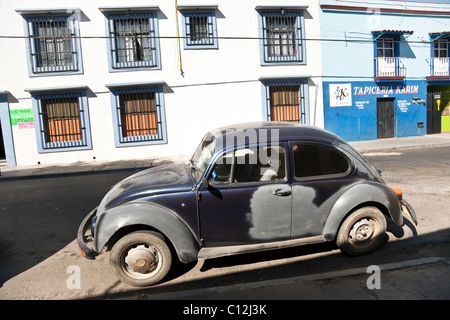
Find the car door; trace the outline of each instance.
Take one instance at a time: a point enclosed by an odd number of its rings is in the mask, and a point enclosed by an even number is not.
[[[290,239],[291,221],[291,187],[288,181],[286,170],[286,147],[278,145],[256,148],[243,148],[231,151],[218,158],[208,174],[208,188],[203,187],[199,192],[199,210],[201,238],[206,247],[250,244]]]
[[[350,184],[356,181],[349,176],[351,169],[351,162],[345,155],[333,146],[314,142],[290,142],[293,169],[292,172],[292,238],[303,238],[322,234],[324,224],[334,203]]]

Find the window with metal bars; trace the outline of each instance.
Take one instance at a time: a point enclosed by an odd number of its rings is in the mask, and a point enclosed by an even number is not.
[[[109,33],[111,56],[111,64],[113,69],[136,68],[159,68],[159,47],[157,39],[157,27],[156,14],[151,11],[146,13],[108,14],[109,24]]]
[[[46,98],[41,100],[42,113],[44,121],[45,139],[45,143],[68,141],[82,140],[82,129],[81,125],[79,104],[78,97],[55,97],[53,98]]]
[[[261,30],[262,60],[263,64],[272,63],[303,63],[305,54],[305,45],[303,33],[303,12],[300,10],[290,10],[288,11],[281,10],[277,11],[260,11]]]
[[[307,81],[297,80],[299,81],[291,81],[269,82],[264,83],[265,96],[264,115],[265,120],[272,121],[284,121],[302,123],[309,123],[307,100]]]
[[[86,92],[84,91],[77,91],[75,92],[65,92],[51,93],[33,94],[34,107],[38,116],[38,125],[35,125],[37,135],[39,152],[44,152],[73,149],[91,149],[89,121]]]
[[[134,145],[165,142],[166,138],[165,130],[164,109],[162,102],[162,86],[148,86],[150,87],[132,88],[117,88],[111,89],[114,99],[113,103],[114,115],[114,124],[117,128],[116,141],[116,146]]]
[[[27,29],[29,40],[28,50],[30,58],[31,74],[38,74],[60,72],[82,72],[81,67],[81,56],[79,36],[79,29],[77,25],[76,15],[51,15],[47,16],[29,16],[25,17],[27,22]]]
[[[217,48],[217,40],[216,19],[214,10],[182,10],[184,26],[183,30],[184,42],[184,49],[196,49]]]

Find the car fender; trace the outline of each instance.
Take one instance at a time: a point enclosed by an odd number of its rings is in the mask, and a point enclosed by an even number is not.
[[[190,229],[177,214],[170,210],[154,203],[140,202],[132,202],[115,207],[98,216],[96,223],[93,245],[93,249],[99,253],[116,232],[125,227],[137,225],[146,225],[156,230],[164,235],[172,244],[178,256],[179,260],[185,263],[197,260],[197,254],[199,250],[199,245]]]
[[[393,222],[399,225],[403,225],[403,218],[399,201],[395,193],[392,189],[381,183],[373,182],[362,182],[351,187],[344,193],[340,196],[331,209],[324,226],[323,234],[324,238],[328,241],[334,240],[341,224],[348,214],[358,207],[364,206],[365,204],[380,207],[384,209],[383,212],[388,213]]]

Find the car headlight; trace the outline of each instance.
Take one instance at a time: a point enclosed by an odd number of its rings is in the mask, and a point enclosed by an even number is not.
[[[97,216],[95,216],[92,220],[90,228],[91,229],[91,233],[92,237],[94,236],[94,232],[97,219]]]

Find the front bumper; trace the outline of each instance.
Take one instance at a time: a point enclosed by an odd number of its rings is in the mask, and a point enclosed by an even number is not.
[[[82,255],[88,259],[94,259],[99,254],[89,247],[88,243],[92,241],[92,237],[90,229],[92,220],[97,212],[97,208],[93,210],[84,218],[79,227],[77,235],[77,242]]]
[[[412,207],[406,200],[402,199],[400,202],[402,211],[408,213],[411,218],[415,224],[416,225],[418,224],[417,219],[417,217],[415,211]]]

